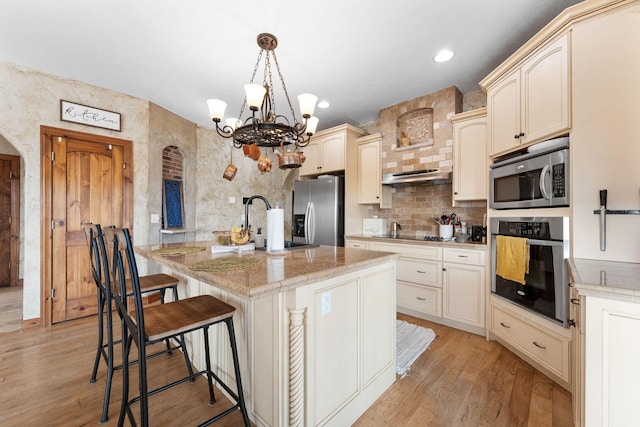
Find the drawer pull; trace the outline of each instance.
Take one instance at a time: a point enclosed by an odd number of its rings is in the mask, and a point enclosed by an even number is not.
[[[424,274],[427,272],[425,271],[417,270],[417,273]]]
[[[426,301],[426,298],[422,297],[417,297],[418,300],[422,301]]]
[[[505,328],[510,329],[511,327],[502,322],[500,322],[500,325],[504,327]]]
[[[461,254],[457,255],[459,258],[468,258],[468,256],[466,255],[459,255]]]
[[[546,347],[539,344],[535,341],[532,343],[537,347],[541,349],[546,349]]]
[[[579,299],[575,298],[571,298],[570,300],[572,304],[579,305]]]

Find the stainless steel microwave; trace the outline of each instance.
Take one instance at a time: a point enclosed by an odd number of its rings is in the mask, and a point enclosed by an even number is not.
[[[509,209],[555,207],[569,206],[569,136],[550,140],[528,147],[525,152],[521,152],[514,156],[501,159],[493,164],[490,168],[490,207],[494,209]]]

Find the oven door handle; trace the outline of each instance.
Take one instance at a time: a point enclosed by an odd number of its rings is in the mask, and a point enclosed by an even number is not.
[[[551,176],[550,175],[549,173],[550,165],[545,165],[540,173],[539,181],[539,185],[540,191],[544,199],[549,200],[551,200],[551,195],[547,190],[546,185],[547,179],[547,175]]]
[[[528,244],[532,245],[541,246],[563,246],[565,242],[557,241],[547,240],[527,239]]]

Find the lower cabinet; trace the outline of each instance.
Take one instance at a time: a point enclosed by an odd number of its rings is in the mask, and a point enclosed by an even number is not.
[[[569,330],[552,324],[545,325],[542,320],[535,319],[536,315],[528,313],[509,303],[492,296],[491,307],[491,321],[490,330],[496,336],[540,370],[556,379],[563,387],[570,389],[571,376],[570,365],[570,348],[571,336]]]
[[[397,311],[481,335],[485,335],[485,304],[486,282],[485,275],[486,251],[481,249],[469,249],[461,247],[446,247],[432,245],[395,243],[346,239],[346,246],[367,245],[367,249],[400,253],[402,255],[397,262],[396,301]]]

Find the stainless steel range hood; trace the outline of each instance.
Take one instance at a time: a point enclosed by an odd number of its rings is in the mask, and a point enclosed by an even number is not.
[[[451,178],[451,172],[445,171],[441,171],[435,168],[427,169],[414,171],[386,174],[382,175],[382,184],[389,185],[408,183],[422,183],[420,182],[435,184],[440,184],[450,182]]]

